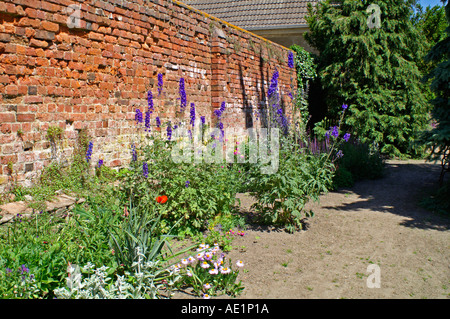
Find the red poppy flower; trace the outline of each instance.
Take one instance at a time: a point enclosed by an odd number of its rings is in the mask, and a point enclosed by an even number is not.
[[[162,195],[164,196],[158,196],[156,199],[157,202],[161,204],[165,204],[163,203],[167,202],[168,199],[166,195]]]

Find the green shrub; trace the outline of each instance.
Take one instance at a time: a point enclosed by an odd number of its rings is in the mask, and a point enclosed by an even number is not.
[[[446,181],[448,182],[443,183],[443,186],[434,191],[428,196],[420,201],[420,206],[426,209],[444,216],[450,217],[450,181]]]
[[[384,167],[384,163],[383,159],[379,153],[371,151],[368,145],[357,141],[351,140],[342,146],[343,157],[337,160],[337,171],[333,180],[334,188],[345,187],[352,187],[354,182],[367,179],[377,179],[383,177]]]
[[[287,231],[292,232],[302,228],[302,218],[313,216],[312,212],[305,212],[304,208],[307,202],[311,199],[317,201],[321,193],[327,192],[331,185],[334,168],[333,164],[329,161],[327,152],[317,155],[310,154],[302,151],[292,144],[288,144],[280,148],[279,157],[279,166],[277,171],[273,174],[261,174],[260,165],[255,165],[252,171],[251,194],[257,201],[253,206],[259,214],[263,222],[280,226],[285,227]]]
[[[352,174],[344,167],[338,167],[336,171],[333,180],[333,185],[334,189],[336,189],[340,187],[352,187],[354,184],[354,182]]]
[[[123,203],[130,201],[134,207],[140,209],[148,206],[154,214],[162,215],[161,228],[165,232],[177,223],[175,233],[179,235],[193,235],[202,230],[206,229],[206,221],[213,218],[221,213],[231,212],[235,201],[236,191],[236,184],[229,178],[231,170],[235,169],[225,163],[207,163],[203,161],[199,163],[176,163],[171,156],[175,141],[165,141],[158,137],[149,137],[146,143],[141,143],[136,149],[137,158],[131,162],[129,170],[124,173],[124,178],[120,188],[120,195]],[[157,203],[156,198],[165,195],[169,199],[164,203]],[[144,162],[148,168],[148,174],[144,177]]]

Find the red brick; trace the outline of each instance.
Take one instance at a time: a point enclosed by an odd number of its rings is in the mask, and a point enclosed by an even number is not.
[[[41,96],[27,96],[25,97],[24,98],[24,103],[29,104],[38,103],[42,103],[43,101],[43,97]]]
[[[31,39],[30,42],[30,46],[33,47],[37,47],[46,48],[50,45],[49,44],[48,42],[35,39]]]
[[[31,122],[35,121],[35,114],[31,113],[24,113],[20,114],[17,114],[17,121],[20,122]]]
[[[43,29],[47,31],[54,32],[58,32],[59,30],[59,26],[58,24],[47,21],[42,21],[41,24],[42,29]]]
[[[5,91],[7,95],[18,95],[18,89],[17,85],[8,85],[7,87],[6,85]]]
[[[56,33],[43,30],[37,30],[35,36],[35,38],[42,40],[47,40],[51,41],[55,40],[55,34]]]
[[[0,132],[5,133],[3,134],[11,133],[11,124],[5,123],[1,123],[0,121]]]
[[[0,123],[15,122],[15,115],[12,113],[0,113]]]
[[[6,84],[10,83],[10,80],[8,76],[6,75],[0,75],[0,83],[4,83]]]

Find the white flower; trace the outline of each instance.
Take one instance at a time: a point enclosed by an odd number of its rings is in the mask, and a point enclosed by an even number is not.
[[[244,265],[244,264],[240,259],[236,264],[236,266],[241,267],[245,266]]]
[[[201,265],[202,268],[206,269],[210,267],[210,266],[205,260]]]
[[[203,299],[210,299],[210,296],[208,294],[204,294],[203,297]]]
[[[211,287],[212,286],[208,283],[207,283],[203,285],[205,289],[210,289]]]
[[[218,269],[216,268],[209,270],[209,273],[212,275],[217,275],[218,273]]]
[[[189,263],[188,259],[182,259],[181,262],[183,265],[187,265]]]
[[[191,256],[189,256],[187,260],[188,260],[189,263],[191,263],[195,262],[195,258],[194,258]]]
[[[231,271],[232,270],[227,267],[222,267],[221,266],[220,271],[222,274],[227,274],[231,272]]]

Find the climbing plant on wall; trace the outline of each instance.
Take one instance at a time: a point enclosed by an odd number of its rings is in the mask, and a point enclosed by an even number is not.
[[[316,69],[316,64],[313,55],[298,45],[293,45],[289,48],[294,52],[294,65],[296,70],[297,78],[297,92],[295,100],[297,110],[300,112],[302,121],[305,126],[308,121],[309,116],[308,107],[308,86],[311,80],[312,80],[317,76]]]

